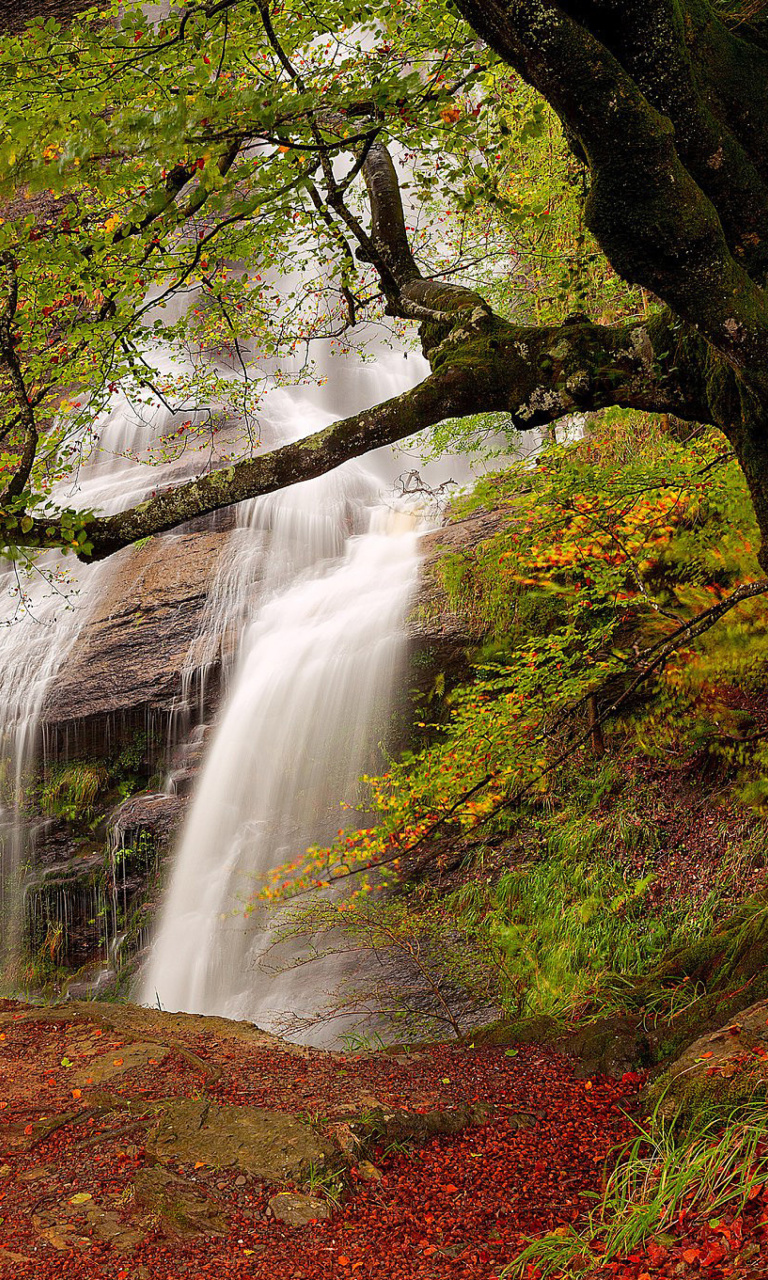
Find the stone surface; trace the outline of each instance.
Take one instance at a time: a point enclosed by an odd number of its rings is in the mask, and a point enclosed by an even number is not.
[[[179,795],[160,792],[143,792],[127,799],[114,809],[109,818],[109,824],[116,838],[125,846],[129,846],[137,841],[141,835],[149,836],[158,848],[165,848],[172,841],[186,808],[186,800]]]
[[[48,694],[43,715],[50,739],[53,735],[77,749],[103,748],[110,737],[103,725],[111,720],[113,738],[127,725],[143,726],[147,711],[169,713],[181,687],[181,675],[188,649],[197,634],[210,583],[226,541],[226,533],[219,529],[163,537],[116,556],[93,612],[85,624],[74,651]]]
[[[293,1227],[299,1227],[304,1226],[315,1220],[331,1218],[331,1210],[327,1201],[318,1197],[303,1194],[287,1192],[281,1192],[272,1197],[268,1203],[268,1207],[272,1214],[278,1221]]]
[[[670,1119],[678,1115],[684,1119],[703,1102],[725,1102],[732,1106],[751,1099],[765,1098],[768,1091],[768,1000],[761,1000],[741,1012],[728,1024],[695,1040],[646,1091],[650,1106],[658,1105],[663,1115]]]
[[[77,1087],[90,1084],[100,1085],[125,1074],[147,1066],[158,1064],[168,1056],[169,1050],[166,1046],[153,1042],[135,1042],[99,1055],[88,1061],[86,1065],[78,1069],[72,1081]]]
[[[450,602],[441,581],[441,563],[447,556],[464,554],[471,555],[479,543],[493,535],[499,528],[499,515],[482,510],[468,518],[449,523],[423,537],[420,543],[424,558],[417,598],[407,622],[408,635],[414,650],[421,653],[433,649],[435,669],[460,667],[463,672],[466,668],[466,650],[472,639],[472,624],[466,613],[456,609]]]
[[[150,1147],[157,1159],[195,1163],[214,1168],[236,1167],[266,1182],[301,1181],[311,1166],[317,1170],[327,1165],[334,1150],[307,1124],[287,1114],[250,1107],[222,1106],[201,1100],[165,1104]]]
[[[187,1237],[203,1234],[223,1234],[227,1227],[227,1216],[222,1209],[212,1198],[169,1171],[157,1166],[149,1166],[139,1171],[134,1180],[133,1187],[136,1206],[159,1218],[166,1234]]]

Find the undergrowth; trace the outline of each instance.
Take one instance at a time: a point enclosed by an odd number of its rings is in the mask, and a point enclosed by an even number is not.
[[[676,1119],[665,1119],[658,1107],[647,1121],[637,1125],[636,1135],[618,1154],[598,1204],[580,1229],[568,1227],[531,1241],[501,1275],[511,1277],[571,1277],[629,1255],[666,1232],[705,1218],[710,1228],[717,1231],[722,1214],[742,1212],[748,1201],[760,1194],[768,1182],[768,1117],[763,1099],[754,1099],[734,1108],[702,1111],[688,1127],[682,1129]]]

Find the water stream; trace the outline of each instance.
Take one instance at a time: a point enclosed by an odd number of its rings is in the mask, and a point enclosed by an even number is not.
[[[23,923],[22,896],[33,856],[34,836],[26,816],[28,796],[41,755],[41,722],[46,696],[93,611],[114,576],[124,573],[133,551],[129,548],[99,564],[88,564],[54,550],[37,556],[27,565],[0,560],[0,970],[11,982],[18,964]],[[184,414],[171,412],[163,405],[140,406],[134,396],[117,389],[108,409],[96,419],[92,445],[84,441],[79,468],[56,485],[51,496],[54,503],[111,513],[137,502],[160,483],[186,475],[194,465],[194,459],[183,455],[159,466],[150,461],[149,452],[161,437],[171,434]],[[159,347],[152,361],[159,375],[178,371],[178,363]]]
[[[418,538],[413,517],[384,503],[386,460],[375,457],[364,462],[350,462],[333,473],[242,506],[190,660],[189,680],[212,664],[218,648],[229,671],[227,696],[203,765],[176,857],[157,933],[141,983],[140,999],[163,1008],[246,1018],[276,1030],[301,1023],[311,1026],[339,982],[339,962],[328,960],[297,968],[290,947],[275,953],[275,921],[247,908],[271,869],[299,858],[310,844],[327,842],[348,819],[339,804],[355,805],[358,775],[380,763],[378,744],[387,737],[393,689],[403,655],[405,617],[418,575]],[[336,376],[323,393],[276,389],[263,405],[262,438],[271,443],[309,433],[336,416],[402,390],[422,369],[382,350],[377,367],[360,365]],[[322,1030],[313,1025],[310,1038],[322,1038]]]

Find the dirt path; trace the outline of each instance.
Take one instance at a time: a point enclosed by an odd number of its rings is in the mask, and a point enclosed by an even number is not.
[[[524,1234],[570,1225],[585,1211],[587,1194],[598,1190],[611,1148],[632,1131],[625,1110],[637,1093],[639,1078],[576,1080],[569,1060],[544,1049],[435,1047],[405,1055],[342,1055],[296,1049],[244,1025],[117,1006],[85,1005],[46,1010],[0,1001],[0,1275],[33,1280],[179,1280],[183,1277],[256,1277],[260,1280],[444,1280],[492,1280],[515,1255]],[[311,1220],[297,1227],[278,1220],[287,1207],[271,1197],[288,1188],[315,1196],[288,1202],[288,1211]],[[347,1189],[336,1207],[322,1193],[342,1182]],[[620,1274],[640,1276],[649,1260],[638,1259]],[[690,1275],[729,1274],[695,1266]],[[689,1273],[681,1272],[654,1266],[653,1276]]]

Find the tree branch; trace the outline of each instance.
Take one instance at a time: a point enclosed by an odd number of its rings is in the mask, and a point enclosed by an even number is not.
[[[15,347],[13,327],[18,301],[18,284],[15,265],[10,255],[3,255],[1,264],[4,281],[5,300],[0,315],[0,361],[5,365],[18,409],[17,422],[21,429],[21,454],[18,466],[0,498],[0,502],[17,497],[23,492],[29,478],[36,454],[38,439],[38,433],[35,412],[35,398],[29,394]]]
[[[507,411],[514,426],[523,432],[577,411],[615,405],[669,413],[693,421],[705,420],[708,412],[703,390],[692,376],[687,382],[678,368],[673,377],[666,369],[674,359],[668,326],[659,316],[646,325],[598,326],[580,317],[553,328],[515,327],[484,312],[472,312],[452,328],[446,339],[430,348],[433,373],[415,389],[266,454],[245,459],[159,493],[135,507],[115,515],[92,518],[85,524],[94,559],[102,559],[131,543],[240,502],[316,477],[369,450],[398,442],[445,419],[487,412]],[[19,546],[57,545],[63,538],[52,515],[35,523],[26,534],[14,528],[13,541]]]
[[[765,295],[731,255],[717,209],[691,176],[677,153],[672,122],[655,108],[609,50],[553,0],[485,0],[458,0],[458,6],[471,25],[548,100],[566,127],[576,135],[589,163],[593,183],[586,207],[587,223],[618,272],[628,281],[643,285],[664,300],[760,391],[768,395],[768,302]]]

